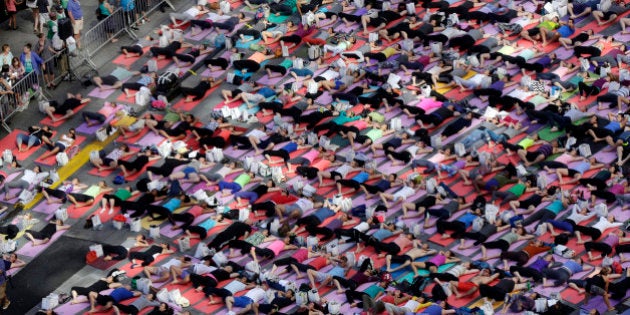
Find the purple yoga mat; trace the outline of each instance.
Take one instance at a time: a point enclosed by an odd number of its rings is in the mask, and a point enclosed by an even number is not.
[[[336,33],[337,32],[351,33],[353,32],[359,28],[359,25],[355,23],[349,26],[347,26],[343,23],[341,23],[335,26]]]
[[[149,132],[137,142],[137,145],[144,147],[161,144],[160,143],[165,139],[164,137],[160,135],[156,135],[156,134],[152,132]]]
[[[465,257],[471,257],[476,254],[479,250],[479,246],[473,246],[463,250],[458,249],[459,245],[457,242],[455,245],[451,247],[451,250],[455,253],[461,255]],[[465,242],[467,246],[471,245],[475,242],[471,240],[466,240],[466,242]]]
[[[274,86],[278,84],[284,77],[285,76],[280,76],[274,77],[270,79],[268,76],[269,75],[264,75],[264,76],[257,80],[256,82],[260,84],[271,86]]]
[[[559,47],[559,48],[554,51],[558,58],[564,60],[571,58],[574,54],[574,51],[571,49],[567,49],[562,46]]]
[[[491,24],[488,24],[483,27],[482,28],[485,34],[492,35],[498,34],[498,30],[495,26]]]
[[[70,315],[81,314],[83,310],[87,310],[89,308],[89,304],[87,301],[83,303],[73,304],[69,302],[68,302],[55,308],[55,312],[58,314],[63,315]]]
[[[25,245],[16,252],[19,255],[24,255],[30,257],[35,257],[48,247],[51,244],[55,241],[63,234],[64,234],[65,230],[63,231],[59,231],[55,233],[47,244],[36,246],[34,247],[31,242],[26,243]]]
[[[171,229],[173,225],[172,226],[171,222],[160,228],[160,234],[166,237],[170,238],[174,238],[182,234],[182,230],[180,229],[173,230]]]
[[[616,151],[612,151],[608,150],[608,146],[601,150],[595,154],[594,155],[594,156],[600,164],[601,163],[609,164],[617,159],[617,156]]]
[[[31,210],[42,213],[49,214],[53,213],[63,205],[56,203],[52,204],[48,204],[46,200],[47,199],[42,199],[42,201]]]
[[[88,128],[87,123],[84,122],[78,127],[76,129],[77,132],[82,134],[89,135],[93,135],[103,124],[97,124],[89,127]],[[104,123],[105,124],[109,119]]]
[[[207,69],[201,73],[201,76],[204,77],[211,77],[216,78],[222,75],[227,71],[222,69],[214,71],[210,71],[210,69]]]
[[[109,89],[104,91],[100,91],[100,88],[96,87],[88,94],[89,97],[93,97],[97,98],[106,99],[110,97],[113,93],[117,91],[117,89]]]
[[[314,101],[320,104],[328,104],[332,103],[333,99],[330,93],[326,91]]]
[[[184,36],[186,39],[197,41],[201,41],[209,35],[212,31],[212,29],[206,29],[193,36],[192,34],[192,30],[191,32],[187,32]]]
[[[630,34],[624,34],[618,33],[614,35],[613,36],[613,37],[615,40],[625,42],[630,41]]]

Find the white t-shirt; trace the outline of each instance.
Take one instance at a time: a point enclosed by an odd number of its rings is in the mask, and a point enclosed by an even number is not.
[[[314,208],[314,204],[311,200],[303,198],[299,198],[295,203],[298,207],[304,211],[307,211]]]
[[[402,188],[393,195],[394,196],[394,200],[398,200],[401,199],[405,200],[409,197],[413,195],[415,192],[416,191],[412,188],[407,186],[405,186]]]
[[[183,13],[189,15],[195,17],[199,15],[200,11],[197,7],[192,7],[190,8]]]
[[[360,232],[364,232],[364,233],[368,231],[369,229],[369,224],[366,222],[362,222],[360,223],[354,227],[354,229]]]
[[[330,69],[322,73],[323,74],[319,75],[327,80],[332,80],[338,77],[339,75],[339,73]]]
[[[266,293],[265,290],[259,287],[257,287],[250,290],[250,291],[245,294],[245,296],[249,297],[252,301],[257,302],[261,300],[265,297]]]
[[[226,285],[224,288],[234,294],[235,294],[238,292],[245,290],[247,286],[243,283],[237,280],[234,280]]]
[[[266,136],[266,133],[263,131],[259,129],[255,129],[251,131],[246,135],[249,137],[253,136],[254,137],[258,139],[262,138]]]

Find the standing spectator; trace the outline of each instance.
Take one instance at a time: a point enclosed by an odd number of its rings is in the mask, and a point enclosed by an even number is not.
[[[83,14],[81,6],[79,0],[69,0],[67,6],[67,13],[73,27],[74,36],[76,43],[77,49],[81,49],[81,43],[80,39],[81,35],[81,32],[83,28]]]
[[[114,11],[113,7],[107,2],[104,0],[99,0],[99,5],[98,7],[101,18],[99,19],[105,19],[111,15]],[[106,33],[107,31],[108,37],[113,44],[119,40],[115,38],[113,36],[114,31],[111,20],[108,20],[105,25]]]
[[[25,74],[33,72],[39,73],[40,69],[45,71],[45,66],[41,57],[37,53],[32,51],[32,47],[30,43],[27,43],[24,47],[23,52],[20,57],[20,61],[24,67]]]
[[[44,79],[48,88],[54,88],[54,80],[55,78],[53,70],[54,68],[54,61],[52,57],[57,53],[53,48],[49,39],[42,33],[39,33],[39,38],[35,46],[35,51],[43,60],[47,61],[43,70],[44,75]]]
[[[25,69],[23,64],[18,57],[13,57],[10,68],[11,78],[12,82],[14,83],[21,79],[25,73]]]
[[[2,309],[5,310],[9,307],[10,303],[11,303],[6,294],[7,282],[6,274],[7,270],[6,271],[6,266],[4,263],[0,263],[0,302],[2,305]]]
[[[9,21],[8,25],[7,30],[16,30],[18,29],[16,21],[16,15],[17,11],[16,6],[16,1],[14,0],[5,0],[5,5],[8,17],[9,17]]]
[[[47,0],[37,0],[37,3],[39,14],[38,24],[35,25],[35,33],[38,34],[43,33],[43,29],[44,24],[46,24],[49,19],[49,11],[48,9],[49,5],[49,1]]]
[[[34,33],[38,35],[39,17],[39,9],[37,4],[38,0],[26,0],[26,6],[30,8],[31,8],[32,14],[34,21]]]
[[[2,67],[4,65],[11,65],[11,62],[13,58],[12,51],[11,53],[10,47],[8,44],[4,44],[2,47],[2,51],[0,53],[0,67]]]
[[[125,22],[129,24],[133,30],[138,30],[137,26],[134,25],[135,21],[137,20],[135,10],[135,1],[133,0],[120,0],[120,6],[123,11],[125,18]]]

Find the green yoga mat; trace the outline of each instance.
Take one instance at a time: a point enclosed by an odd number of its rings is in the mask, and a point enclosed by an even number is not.
[[[533,97],[528,101],[536,106],[537,106],[540,104],[548,102],[546,101],[548,100],[544,97],[539,95],[537,95]]]
[[[409,272],[401,277],[396,281],[401,282],[405,280],[406,280],[411,283],[412,282],[414,277],[414,273],[413,272]],[[442,273],[454,266],[457,263],[448,263],[438,267],[438,273]],[[417,274],[421,276],[425,276],[429,275],[429,270],[419,269]]]
[[[268,19],[269,22],[277,24],[286,22],[290,17],[291,16],[282,16],[284,15],[277,16],[272,14],[272,15],[269,16]]]
[[[558,138],[560,136],[565,134],[565,132],[560,130],[560,131],[553,132],[551,131],[551,127],[546,127],[541,130],[538,133],[539,138],[546,141],[551,141]]]

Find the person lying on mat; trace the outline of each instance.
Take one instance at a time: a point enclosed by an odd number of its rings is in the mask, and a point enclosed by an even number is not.
[[[33,246],[37,246],[47,244],[53,236],[57,231],[66,230],[70,228],[70,225],[64,225],[62,220],[53,220],[48,223],[42,230],[38,231],[31,230],[27,230],[24,235],[27,238],[31,241]]]
[[[143,292],[137,291],[131,291],[131,286],[121,287],[117,288],[113,291],[107,295],[102,295],[97,292],[92,291],[88,295],[90,306],[89,314],[100,312],[106,312],[114,307],[114,305],[126,300],[141,296]]]
[[[411,264],[414,261],[419,258],[431,255],[437,254],[437,251],[433,249],[430,249],[428,243],[422,243],[414,241],[413,244],[414,246],[410,249],[400,254],[386,254],[385,259],[386,271],[391,273],[405,268]],[[399,264],[399,266],[392,268],[391,263]]]
[[[74,110],[84,104],[92,100],[89,98],[83,98],[81,94],[78,93],[76,94],[67,93],[66,100],[60,104],[56,101],[50,101],[44,105],[44,112],[50,117],[53,122],[62,121],[67,119],[71,117],[75,114]],[[58,118],[54,114],[61,115],[63,116]]]
[[[483,284],[487,284],[497,279],[501,275],[497,272],[492,274],[489,269],[482,269],[479,274],[473,277],[466,281],[463,281],[458,278],[455,280],[451,280],[447,283],[443,283],[441,278],[437,276],[434,280],[437,284],[442,285],[447,285],[457,300],[471,295],[478,291],[479,286]]]
[[[16,253],[12,253],[10,254],[4,254],[2,257],[3,262],[0,262],[0,263],[4,263],[5,269],[7,271],[11,269],[17,268],[21,268],[27,264],[23,260],[19,259]]]
[[[150,293],[146,295],[142,295],[137,299],[131,303],[127,305],[125,304],[117,303],[112,307],[115,315],[120,315],[121,312],[126,314],[135,315],[139,314],[139,312],[148,307],[159,307],[163,304],[166,304],[155,300],[154,294]],[[153,314],[156,312],[154,311],[149,314]]]
[[[32,147],[41,145],[42,143],[51,144],[50,139],[54,134],[49,126],[44,125],[42,126],[30,126],[28,129],[28,134],[18,134],[16,138],[16,142],[17,146],[19,152],[24,152],[28,151]],[[26,143],[26,148],[22,148],[24,143]]]
[[[143,47],[149,47],[155,44],[155,39],[148,35],[139,39],[138,42],[130,46],[121,46],[121,52],[125,55],[125,59],[126,58],[138,57],[144,54]]]
[[[130,252],[128,257],[132,263],[131,268],[133,269],[140,266],[144,267],[148,266],[155,261],[155,258],[161,255],[165,255],[173,253],[174,251],[170,249],[170,245],[168,244],[162,243],[157,245],[151,245],[146,251],[140,252]],[[138,261],[142,261],[139,266]]]
[[[194,5],[181,13],[175,12],[169,14],[170,20],[175,28],[182,26],[190,21],[195,19],[199,16],[210,12],[205,5]]]
[[[25,170],[21,178],[17,178],[10,182],[5,182],[3,188],[5,195],[4,199],[9,200],[14,198],[18,196],[23,190],[28,189],[32,186],[43,181],[50,174],[47,172],[42,172],[40,166],[34,166],[32,170]],[[20,188],[16,195],[10,195],[10,190],[14,188]]]
[[[104,195],[101,201],[101,205],[102,205],[101,209],[99,213],[104,213],[109,205],[109,215],[113,214],[115,206],[120,206],[121,203],[129,199],[133,196],[140,193],[139,191],[133,190],[131,186],[120,188],[115,191],[114,194],[108,194]]]
[[[154,154],[151,149],[147,148],[147,149],[137,154],[136,158],[132,161],[118,160],[117,164],[121,171],[123,176],[126,178],[138,172],[142,171],[145,166],[151,161],[157,160],[161,158],[159,154]]]
[[[103,253],[103,260],[107,261],[116,260],[122,260],[128,257],[128,249],[123,246],[117,246],[105,244],[102,245]]]
[[[51,156],[55,156],[58,153],[63,152],[67,149],[73,145],[76,139],[76,133],[74,128],[71,128],[67,134],[62,134],[56,142],[54,142],[54,145],[46,145],[49,151],[44,153],[40,156],[40,160],[43,160]]]
[[[95,198],[102,193],[108,193],[114,190],[106,185],[105,181],[99,181],[98,183],[89,187],[81,193],[74,192],[66,194],[67,200],[71,202],[77,208],[91,205],[95,202]]]
[[[119,270],[117,269],[111,269],[105,277],[101,278],[97,281],[90,285],[86,287],[81,287],[75,286],[70,289],[72,300],[69,304],[78,304],[84,302],[78,299],[80,296],[84,296],[87,298],[90,292],[99,292],[104,291],[108,289],[114,289],[122,286],[122,285],[113,274]]]
[[[141,77],[135,82],[126,82],[121,85],[121,88],[127,98],[134,97],[141,88],[144,87],[150,88],[155,86],[158,76],[156,72],[151,72],[149,73],[136,73]]]
[[[81,183],[78,178],[73,178],[69,181],[64,181],[60,187],[54,189],[47,187],[43,188],[41,192],[47,201],[47,204],[60,203],[62,204],[66,202],[67,198],[67,194],[70,193],[88,188],[88,185]],[[51,196],[52,197],[58,200],[52,200]]]
[[[119,147],[114,149],[108,154],[103,150],[98,151],[98,154],[93,155],[92,153],[90,156],[90,161],[98,170],[100,172],[107,170],[115,169],[118,166],[117,163],[118,160],[136,154],[136,152],[132,151],[127,144],[121,144]]]
[[[190,88],[182,87],[180,89],[181,93],[185,96],[184,102],[189,102],[198,101],[202,99],[205,95],[207,91],[219,85],[223,82],[223,79],[216,79],[212,77],[207,77],[200,80],[199,84],[194,87]]]
[[[187,136],[187,132],[190,130],[191,126],[195,124],[197,120],[194,115],[178,110],[174,112],[179,115],[179,121],[175,122],[163,120],[151,119],[151,117],[145,117],[145,124],[150,130],[156,134],[164,137],[168,139],[173,142],[177,140],[182,140]]]

